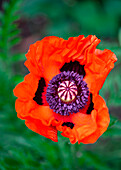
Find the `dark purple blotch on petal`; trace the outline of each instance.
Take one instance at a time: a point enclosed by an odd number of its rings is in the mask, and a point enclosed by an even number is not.
[[[86,113],[89,114],[91,114],[91,112],[94,108],[94,103],[92,101],[92,94],[90,92],[90,104]]]
[[[83,77],[84,77],[86,73],[85,74],[84,65],[79,65],[81,64],[77,61],[73,61],[75,62],[70,61],[69,63],[65,63],[61,69],[60,70],[61,72],[66,71],[66,72],[69,71],[75,71],[73,72],[80,74],[78,75],[83,75]]]
[[[66,126],[71,128],[72,130],[74,126],[74,124],[70,122],[65,122],[61,125],[64,126]]]
[[[42,105],[43,104],[42,99],[42,94],[44,91],[44,87],[46,86],[45,79],[42,77],[39,81],[37,90],[35,94],[35,98],[34,96],[33,100],[36,101],[37,104]]]

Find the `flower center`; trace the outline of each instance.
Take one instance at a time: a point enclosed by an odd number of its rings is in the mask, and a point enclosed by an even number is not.
[[[79,112],[79,109],[83,109],[86,104],[88,100],[89,93],[87,85],[85,81],[83,81],[83,76],[73,71],[69,71],[65,72],[65,71],[57,75],[49,82],[46,95],[46,99],[50,107],[53,111],[62,115],[67,116],[71,114]]]
[[[66,80],[68,81],[62,81],[64,82],[60,83],[59,87],[57,91],[58,91],[58,95],[61,100],[65,102],[70,102],[75,99],[75,98],[77,94],[78,89],[77,88],[76,84],[74,82],[70,81]]]

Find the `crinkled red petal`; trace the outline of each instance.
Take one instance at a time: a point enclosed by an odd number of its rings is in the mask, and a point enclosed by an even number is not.
[[[13,91],[15,96],[23,100],[25,100],[34,99],[32,98],[36,95],[35,94],[38,87],[38,82],[39,84],[40,77],[36,76],[33,74],[29,73],[29,74],[25,76],[24,81],[18,84]]]
[[[48,107],[50,106],[45,106],[36,104],[36,102],[32,100],[24,101],[23,101],[19,99],[17,99],[15,104],[16,112],[18,113],[18,117],[22,119],[26,119],[27,116],[29,116],[33,118],[41,120],[44,125],[48,125],[49,126],[54,118],[54,116],[53,111]]]
[[[94,111],[93,109],[90,115],[82,113],[73,114],[72,118],[74,118],[71,120],[74,125],[75,125],[73,129],[72,129],[69,127],[59,125],[58,124],[56,128],[60,131],[62,131],[62,135],[69,138],[71,143],[73,144],[77,142],[77,140],[80,144],[80,142],[85,143],[87,144],[96,142],[99,137],[105,132],[109,124],[110,120],[108,110],[106,105],[105,102],[101,96],[97,95],[93,97],[94,107]]]
[[[34,119],[30,117],[28,117],[25,121],[26,126],[33,131],[45,137],[50,139],[55,142],[58,142],[57,133],[57,131],[55,127],[51,125],[49,126],[47,126],[43,125],[41,121],[37,119]]]
[[[14,95],[18,97],[15,104],[15,108],[19,118],[24,119],[28,116],[32,116],[30,117],[41,120],[43,124],[48,125],[50,125],[52,120],[54,119],[53,112],[49,107],[47,104],[47,106],[39,105],[33,100],[36,91],[38,87],[38,85],[40,78],[35,75],[30,73],[30,74],[27,75],[22,83],[20,83],[15,87],[14,91]]]
[[[90,54],[91,53],[87,52],[88,58],[89,58],[85,65],[84,70],[85,68],[86,75],[84,79],[88,85],[89,89],[91,93],[98,93],[100,89],[101,89],[106,78],[109,73],[114,66],[114,62],[118,61],[117,60],[117,59],[114,53],[109,50],[105,50],[103,51],[99,50],[95,50],[94,52]],[[92,54],[92,58],[91,56]]]

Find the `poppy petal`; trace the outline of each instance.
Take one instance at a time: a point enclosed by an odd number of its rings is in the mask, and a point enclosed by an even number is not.
[[[96,112],[94,111],[90,114],[92,115],[82,114],[84,113],[79,113],[75,114],[73,119],[74,127],[75,128],[71,129],[68,127],[63,128],[61,129],[57,127],[58,130],[62,131],[62,135],[69,138],[71,143],[73,144],[77,142],[78,140],[82,139],[96,131],[97,127],[96,120]]]
[[[73,129],[68,128],[70,127],[64,127],[61,134],[63,136],[69,138],[70,142],[73,144],[75,144],[78,140],[78,136],[77,132],[75,128]]]
[[[18,97],[15,104],[15,108],[18,114],[18,117],[22,119],[24,119],[28,116],[30,116],[36,119],[40,119],[46,125],[50,124],[53,118],[53,111],[49,108],[48,104],[47,106],[39,105],[33,100],[36,91],[38,87],[38,83],[40,78],[37,76],[31,73],[27,75],[26,75],[24,79],[24,82],[20,83],[15,87],[14,91],[14,95]]]
[[[81,142],[86,144],[91,143],[92,143],[96,142],[99,137],[106,131],[110,121],[110,119],[107,106],[106,106],[105,102],[102,97],[98,95],[99,96],[96,96],[94,100],[95,100],[95,110],[97,110],[96,120],[97,128],[95,132],[94,132],[90,135],[80,140],[79,139],[79,143]]]
[[[89,35],[89,36],[85,38],[83,35],[81,35],[77,37],[71,37],[67,40],[53,36],[47,37],[41,40],[42,41],[37,41],[35,44],[31,45],[29,50],[27,54],[26,53],[27,60],[25,63],[26,67],[28,67],[29,71],[37,75],[42,76],[46,79],[47,83],[56,75],[60,73],[60,68],[65,64],[63,63],[68,62],[76,60],[79,61],[83,65],[86,59],[84,53],[90,46],[94,48],[100,41],[96,36]],[[34,70],[35,66],[38,69]]]
[[[33,118],[41,120],[43,124],[47,125],[47,126],[51,124],[52,120],[54,119],[54,115],[52,110],[48,107],[50,106],[44,106],[36,104],[36,102],[32,100],[24,101],[23,101],[19,99],[17,99],[15,104],[15,108],[18,114],[18,117],[22,119],[26,119],[27,116],[29,116]]]
[[[30,73],[29,74],[25,76],[24,81],[18,84],[13,91],[15,96],[24,100],[33,99],[33,98],[35,95],[36,89],[37,91],[38,83],[40,78]]]
[[[45,137],[50,139],[55,142],[58,142],[57,135],[57,131],[55,127],[53,126],[47,126],[43,125],[41,121],[36,119],[34,119],[30,117],[28,117],[25,121],[26,126],[33,131]]]
[[[31,111],[30,116],[37,119],[41,120],[43,124],[49,126],[54,118],[53,110],[49,108],[51,107],[48,106],[39,106],[37,107],[33,110]]]
[[[29,71],[35,74],[41,76],[42,74],[46,80],[47,81],[51,80],[56,74],[59,74],[59,67],[61,68],[64,63],[63,59],[62,61],[62,57],[59,53],[58,55],[60,49],[63,48],[64,48],[64,44],[65,40],[64,39],[53,36],[49,37],[47,37],[40,41],[38,41],[34,44],[30,46],[30,49],[26,55],[27,59],[27,61],[25,63],[26,67],[28,67]],[[35,68],[36,66],[37,70],[35,71],[34,67]],[[32,56],[31,54],[32,52]]]
[[[34,43],[36,44],[30,45],[30,47],[27,54],[25,55],[27,59],[25,62],[25,66],[28,68],[31,73],[33,73],[38,76],[42,76],[42,68],[41,68],[39,63],[38,62],[38,57],[37,59],[36,55],[37,57],[36,52],[38,42]]]
[[[85,54],[87,50],[93,47],[94,48],[96,48],[96,45],[99,44],[100,41],[96,36],[90,35],[88,37],[84,38],[79,42],[78,42],[77,46],[77,50],[75,54],[73,55],[72,56],[72,61],[76,60],[80,62],[81,65],[84,65],[86,61],[86,59]]]
[[[105,50],[103,51],[99,50],[95,50],[94,54],[93,52],[92,55],[93,53],[92,61],[88,61],[85,65],[85,69],[86,75],[84,79],[88,85],[89,89],[91,93],[99,93],[97,92],[101,89],[104,82],[107,76],[111,70],[114,66],[114,62],[118,61],[117,60],[117,59],[114,53],[109,50]]]
[[[35,109],[37,105],[35,101],[31,100],[24,101],[24,100],[17,99],[15,103],[15,107],[17,114],[18,112],[18,117],[22,119],[26,119],[24,118],[30,115],[28,114],[32,113],[30,112]]]
[[[65,127],[67,126],[62,127],[61,125],[57,125],[56,129],[57,128],[60,131],[62,131],[62,135],[69,138],[71,143],[73,144],[77,142],[77,140],[80,144],[80,142],[85,143],[87,144],[96,142],[99,137],[105,132],[109,124],[110,120],[107,106],[106,106],[105,102],[101,96],[97,95],[93,97],[94,107],[94,111],[93,109],[90,115],[86,114],[80,112],[80,113],[73,114],[72,118],[70,119],[73,123],[74,124],[74,128],[72,129],[69,127]]]

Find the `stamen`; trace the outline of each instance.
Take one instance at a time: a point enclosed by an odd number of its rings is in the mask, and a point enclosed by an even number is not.
[[[83,76],[73,71],[64,71],[57,75],[49,82],[46,95],[46,99],[51,109],[53,109],[53,111],[62,115],[67,116],[71,114],[79,112],[79,109],[83,109],[86,104],[88,100],[89,93],[88,88],[86,82],[83,81]]]

